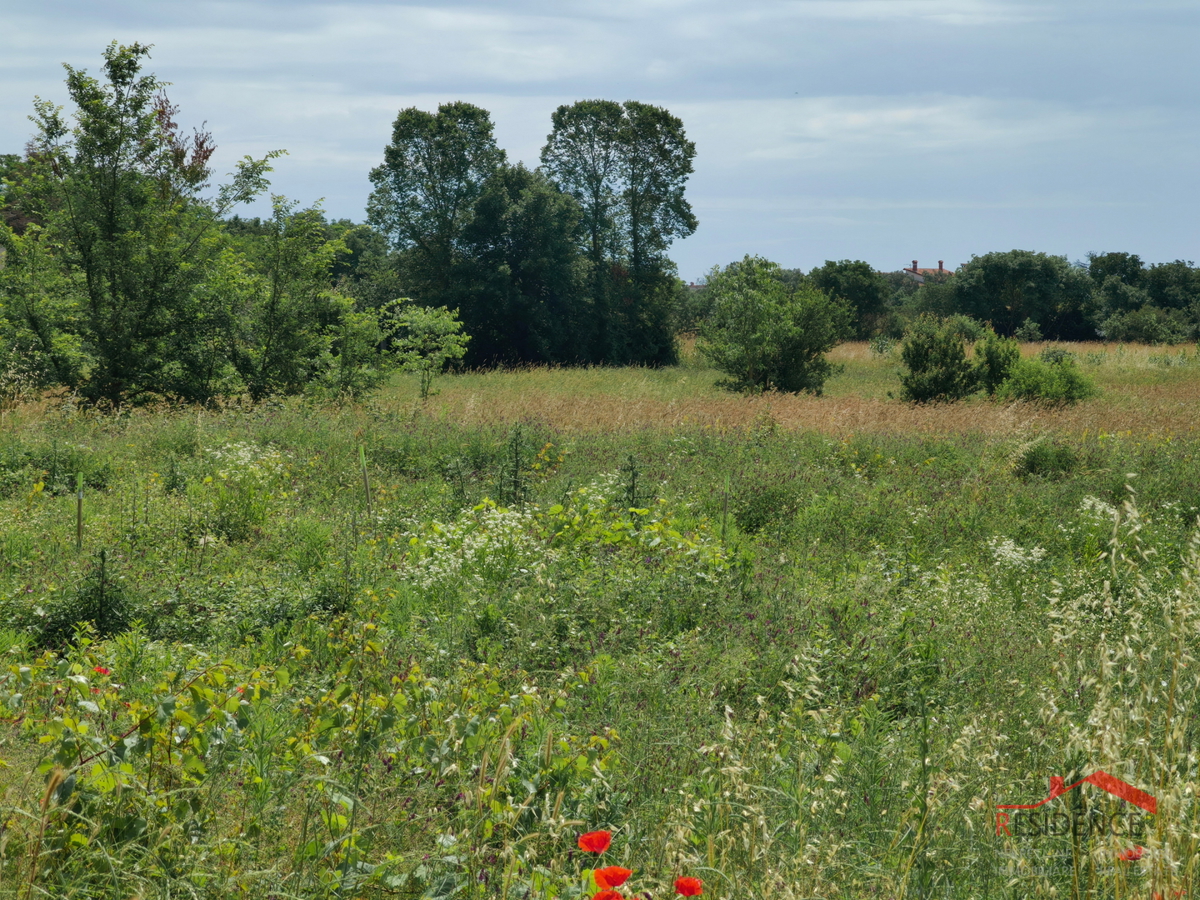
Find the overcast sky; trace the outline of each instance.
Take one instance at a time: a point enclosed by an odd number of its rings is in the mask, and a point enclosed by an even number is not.
[[[165,81],[186,125],[208,124],[219,146],[216,166],[226,172],[240,156],[284,147],[272,189],[306,204],[322,199],[329,216],[363,220],[371,167],[378,165],[398,109],[463,99],[491,110],[499,143],[513,159],[535,165],[555,107],[581,99],[634,99],[663,106],[681,118],[698,151],[688,194],[700,223],[695,235],[671,247],[682,277],[689,280],[749,253],[806,270],[828,259],[864,259],[884,271],[910,264],[957,266],[975,254],[1021,247],[1081,259],[1090,251],[1131,250],[1149,261],[1200,258],[1200,2],[1196,0],[723,0],[523,0],[332,3],[272,0],[121,2],[117,0],[0,0],[0,152],[20,152],[32,131],[28,117],[34,95],[65,104],[62,62],[98,72],[103,48],[112,40],[154,44],[148,69]]]

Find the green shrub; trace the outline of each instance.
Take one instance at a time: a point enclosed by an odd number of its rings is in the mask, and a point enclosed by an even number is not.
[[[953,401],[965,398],[977,389],[976,371],[967,360],[962,336],[957,326],[949,322],[923,317],[912,324],[903,342],[900,355],[909,372],[901,374],[902,399],[913,403]]]
[[[973,352],[975,360],[975,371],[978,382],[988,395],[992,396],[1010,373],[1013,366],[1020,360],[1020,349],[1016,340],[999,336],[989,329],[984,339],[975,344]]]
[[[751,392],[767,390],[821,393],[825,379],[836,370],[824,355],[849,333],[852,313],[845,301],[833,299],[806,283],[792,288],[781,280],[780,266],[759,257],[748,257],[710,274],[707,289],[712,294],[712,315],[702,325],[697,349],[716,368],[730,376],[723,383],[732,389]]]
[[[1019,342],[1038,342],[1043,340],[1043,334],[1038,323],[1031,318],[1026,318],[1022,325],[1017,328],[1013,333],[1013,337]]]
[[[1061,478],[1075,471],[1079,465],[1079,454],[1069,445],[1055,440],[1037,440],[1020,448],[1015,456],[1013,467],[1014,473],[1021,477]]]
[[[1136,310],[1115,313],[1100,323],[1100,329],[1106,339],[1114,341],[1153,344],[1175,344],[1190,340],[1195,330],[1178,311],[1169,311],[1148,305]]]
[[[973,342],[981,339],[990,330],[988,326],[971,316],[960,314],[956,314],[948,317],[943,321],[944,327],[958,335],[966,341]]]
[[[1017,400],[1034,401],[1055,404],[1071,404],[1097,395],[1098,391],[1093,380],[1078,369],[1073,356],[1068,355],[1056,363],[1043,358],[1019,360],[1013,367],[1008,377],[997,390],[995,396],[999,399],[1009,401]]]
[[[733,497],[732,510],[734,520],[742,531],[751,534],[757,533],[769,527],[790,522],[795,518],[799,508],[799,500],[795,487],[788,485],[769,485],[756,483],[737,492]]]

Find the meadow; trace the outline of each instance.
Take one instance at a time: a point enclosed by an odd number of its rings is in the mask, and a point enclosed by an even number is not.
[[[896,355],[843,344],[824,396],[726,394],[686,344],[681,365],[662,369],[537,369],[445,375],[422,405],[416,382],[400,377],[365,402],[330,406],[297,399],[211,408],[140,408],[102,416],[59,396],[7,405],[0,422],[0,898],[572,898],[598,895],[604,866],[632,869],[621,896],[672,897],[678,877],[700,878],[705,898],[1188,897],[1200,886],[1197,692],[1200,351],[1103,344],[1070,346],[1102,394],[1070,408],[972,401],[924,407],[899,402]],[[1154,797],[1153,810],[1086,783],[1034,810],[997,810],[997,805],[1030,805],[1101,770]],[[580,834],[611,832],[603,854],[581,848]]]

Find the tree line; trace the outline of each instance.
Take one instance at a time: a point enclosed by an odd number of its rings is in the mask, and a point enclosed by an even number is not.
[[[750,258],[713,271],[702,286],[684,286],[666,254],[671,244],[698,227],[684,192],[696,152],[679,119],[664,109],[635,101],[586,100],[556,109],[538,169],[507,161],[487,111],[464,101],[399,112],[372,183],[365,222],[329,221],[321,210],[272,195],[270,216],[243,219],[235,209],[268,192],[270,167],[282,151],[240,161],[226,184],[213,184],[211,134],[184,131],[160,81],[141,71],[148,47],[113,43],[104,52],[103,80],[66,66],[71,113],[38,98],[34,105],[35,133],[23,155],[0,155],[0,385],[64,386],[89,402],[114,404],[165,396],[198,403],[222,396],[300,393],[362,394],[399,366],[420,370],[425,387],[433,365],[460,358],[468,366],[523,364],[671,364],[679,332],[698,331],[714,365],[747,367],[730,380],[735,386],[820,391],[822,347],[849,338],[901,338],[926,319],[955,320],[954,329],[974,339],[989,327],[1001,338],[1170,342],[1200,338],[1200,270],[1184,260],[1147,265],[1135,253],[1105,252],[1075,264],[1060,256],[1019,250],[975,256],[952,275],[926,275],[921,284],[904,271],[881,273],[862,260],[827,261],[807,273]],[[789,376],[762,355],[769,351],[807,362]]]
[[[243,219],[234,209],[268,192],[271,164],[283,151],[241,160],[227,183],[214,185],[210,163],[216,146],[207,132],[185,133],[160,81],[141,70],[148,47],[113,43],[104,51],[103,78],[66,66],[71,113],[41,99],[35,100],[35,134],[23,155],[1,156],[0,377],[68,387],[87,401],[116,404],[160,396],[202,402],[222,395],[366,391],[435,334],[466,333],[457,344],[468,365],[531,363],[667,364],[675,360],[674,313],[682,287],[666,252],[673,240],[691,234],[698,224],[683,193],[695,153],[680,120],[661,108],[638,102],[584,101],[557,109],[539,169],[511,163],[496,143],[488,111],[464,102],[399,112],[381,164],[372,171],[366,223],[327,220],[321,211],[273,195],[270,217]],[[441,311],[441,318],[415,314],[415,309]]]

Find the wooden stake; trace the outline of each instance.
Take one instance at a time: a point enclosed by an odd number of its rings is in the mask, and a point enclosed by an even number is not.
[[[82,550],[83,532],[83,473],[77,473],[77,513],[76,542],[77,550]]]
[[[362,473],[366,503],[368,515],[373,521],[373,515],[371,497],[364,449],[361,444],[359,448],[360,454],[360,464]]]

